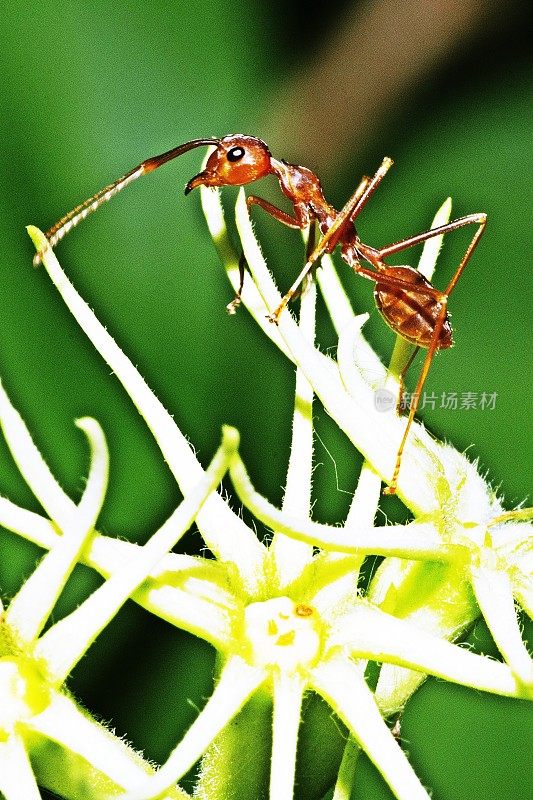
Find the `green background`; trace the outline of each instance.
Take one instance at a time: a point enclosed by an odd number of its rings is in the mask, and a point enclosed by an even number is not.
[[[424,229],[447,194],[454,199],[454,216],[482,210],[490,215],[487,233],[451,299],[456,346],[436,359],[427,384],[428,392],[497,392],[495,410],[424,410],[422,417],[431,430],[469,452],[513,507],[528,496],[531,470],[531,266],[527,259],[531,200],[531,73],[524,33],[525,4],[498,3],[435,61],[415,69],[395,96],[358,107],[329,101],[327,70],[315,90],[312,80],[329,52],[346,86],[365,86],[366,74],[341,32],[366,21],[375,3],[332,2],[319,11],[303,3],[187,2],[37,2],[30,5],[8,1],[4,9],[0,65],[2,76],[0,375],[56,475],[75,499],[80,495],[87,469],[85,444],[72,419],[93,414],[105,428],[111,451],[111,486],[99,527],[107,532],[143,542],[168,515],[180,497],[150,437],[126,396],[62,305],[43,270],[31,269],[32,247],[23,227],[30,222],[46,229],[71,207],[145,158],[189,139],[240,131],[266,138],[276,156],[309,166],[322,176],[326,196],[340,208],[362,174],[371,172],[387,153],[396,164],[360,220],[359,232],[367,243],[379,245]],[[201,216],[197,192],[185,199],[181,187],[198,169],[199,153],[192,152],[127,191],[70,235],[57,250],[65,270],[168,408],[206,465],[216,447],[223,422],[241,430],[243,454],[257,487],[279,505],[286,466],[293,385],[293,371],[242,312],[230,319],[223,309],[232,296]],[[214,655],[208,646],[129,605],[76,669],[70,685],[86,705],[151,758],[163,760],[210,690]],[[526,800],[533,792],[531,707],[428,681],[407,709],[403,732],[412,761],[437,800],[461,800],[477,796]],[[353,450],[317,407],[316,519],[342,521],[357,474]],[[302,260],[298,236],[258,213],[257,226],[272,268],[285,287]],[[36,548],[0,532],[0,585],[4,598],[14,593],[40,553]],[[345,284],[359,309],[371,311],[370,338],[386,358],[394,339],[373,308],[371,286],[344,271]],[[39,509],[0,441],[0,492],[29,508]],[[62,615],[98,583],[94,575],[79,567],[56,616]],[[444,287],[468,240],[460,233],[446,244],[436,284]],[[390,797],[370,767],[361,768],[355,798]],[[385,86],[394,62],[376,30],[375,60]],[[381,4],[395,25],[409,29],[410,21],[396,4]],[[438,15],[452,15],[456,2],[420,4]],[[338,118],[351,133],[338,144],[328,135]],[[486,652],[492,649],[481,624],[470,638]],[[390,499],[385,508],[391,518],[403,516],[398,502]],[[261,193],[277,201],[276,185],[269,180]],[[324,347],[334,343],[327,326],[321,324]],[[190,534],[185,546],[194,553],[201,542]],[[312,787],[301,785],[299,797],[314,797]],[[323,148],[316,146],[317,131],[323,132]]]

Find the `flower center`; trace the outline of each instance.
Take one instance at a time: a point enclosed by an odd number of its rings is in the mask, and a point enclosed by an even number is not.
[[[0,740],[5,740],[17,722],[23,721],[28,719],[44,710],[50,701],[50,693],[43,680],[34,666],[22,658],[10,657],[2,657],[0,661]]]
[[[310,666],[317,661],[322,645],[322,624],[315,609],[302,603],[297,603],[286,597],[281,597],[262,602],[252,603],[245,610],[245,631],[250,661],[256,666],[276,666],[285,671],[293,672],[301,667]]]

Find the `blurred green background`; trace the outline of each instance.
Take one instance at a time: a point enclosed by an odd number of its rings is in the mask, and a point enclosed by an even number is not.
[[[488,231],[451,300],[456,347],[435,359],[426,388],[433,392],[497,392],[495,410],[423,409],[428,427],[477,459],[511,507],[527,498],[531,468],[531,271],[527,258],[531,200],[531,65],[525,32],[526,4],[477,0],[332,2],[318,9],[299,0],[290,4],[216,0],[180,2],[7,2],[3,8],[0,227],[2,250],[0,374],[57,476],[73,497],[79,498],[87,468],[87,452],[72,419],[90,413],[102,423],[111,448],[111,486],[99,528],[113,534],[144,542],[177,503],[180,497],[149,435],[123,391],[63,307],[43,270],[31,269],[32,247],[23,227],[30,222],[46,229],[74,205],[145,158],[189,139],[239,131],[264,137],[277,157],[307,165],[321,175],[326,196],[340,208],[362,174],[372,172],[385,154],[395,158],[395,167],[359,221],[363,241],[379,246],[425,228],[445,196],[452,195],[455,216],[480,210],[489,213]],[[232,295],[210,241],[196,193],[184,199],[181,187],[198,169],[199,153],[194,151],[134,186],[68,236],[57,252],[70,277],[170,410],[206,465],[218,443],[221,424],[230,423],[241,429],[243,454],[257,487],[279,504],[286,466],[293,385],[292,370],[242,312],[230,319],[223,310]],[[88,707],[155,760],[163,760],[211,689],[213,654],[209,647],[129,605],[76,669],[70,686]],[[531,708],[429,681],[409,705],[403,729],[411,759],[437,800],[463,800],[477,796],[526,800],[533,793]],[[317,407],[316,519],[342,521],[356,477],[357,458],[321,409]],[[302,259],[299,237],[256,212],[257,227],[271,266],[283,287],[289,284]],[[37,549],[2,531],[0,542],[0,585],[4,596],[12,595],[39,555]],[[371,285],[354,277],[340,267],[357,308],[372,311],[368,335],[386,358],[394,338],[373,309]],[[0,492],[29,508],[38,508],[0,441]],[[469,238],[460,232],[445,245],[436,285],[445,286]],[[98,582],[94,575],[79,567],[57,615],[74,606]],[[362,767],[354,798],[386,798],[390,795],[370,767]],[[483,626],[477,627],[471,641],[491,651]],[[260,193],[277,202],[279,189],[270,178]],[[385,508],[391,518],[404,512],[392,499]],[[297,797],[319,799],[303,781]],[[194,553],[200,541],[191,534],[185,545]],[[324,345],[333,344],[324,325]]]

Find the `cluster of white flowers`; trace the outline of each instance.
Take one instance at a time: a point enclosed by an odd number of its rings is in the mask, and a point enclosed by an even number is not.
[[[0,424],[12,456],[43,510],[39,515],[0,497],[0,525],[34,542],[48,551],[2,614],[0,632],[0,793],[8,800],[33,800],[40,797],[38,783],[66,798],[188,798],[176,783],[202,758],[195,795],[205,800],[227,800],[236,775],[249,783],[257,773],[244,774],[231,759],[255,737],[258,754],[271,747],[269,785],[251,786],[256,797],[290,800],[295,796],[296,753],[304,693],[318,693],[347,727],[349,736],[334,791],[334,800],[350,799],[359,749],[364,749],[399,800],[428,800],[429,796],[388,724],[428,674],[486,691],[517,698],[533,697],[533,664],[522,639],[514,602],[533,615],[533,550],[528,510],[504,511],[495,495],[464,455],[432,438],[417,422],[413,426],[398,480],[398,494],[414,517],[408,525],[375,525],[382,481],[391,477],[405,422],[394,413],[382,414],[374,405],[375,388],[399,388],[361,334],[366,315],[354,316],[329,257],[324,258],[315,282],[302,295],[299,323],[285,310],[276,327],[266,320],[281,298],[258,248],[241,193],[237,206],[237,223],[250,273],[246,275],[242,301],[262,329],[297,368],[292,442],[283,507],[278,510],[255,490],[238,453],[239,434],[224,427],[221,446],[205,471],[173,419],[68,280],[40,230],[28,229],[50,277],[80,326],[122,384],[149,427],[185,499],[142,547],[99,534],[96,525],[106,492],[109,468],[105,436],[95,419],[77,420],[91,447],[89,477],[78,506],[62,490],[5,392],[0,387]],[[210,642],[219,652],[219,669],[213,695],[158,771],[77,705],[64,684],[71,670],[129,597],[160,617]],[[326,525],[310,519],[314,395],[365,458],[347,518],[341,526]],[[42,632],[68,577],[78,560],[98,570],[106,580],[77,609]],[[229,241],[217,193],[206,189],[202,194],[207,223],[233,286],[239,285],[238,259]],[[504,660],[494,661],[451,643],[482,613]],[[314,343],[316,285],[322,293],[339,339],[336,358],[323,354]],[[275,534],[267,547],[216,490],[227,471],[242,503]],[[169,552],[195,521],[214,560]],[[385,557],[364,596],[358,587],[359,570],[367,554]],[[267,700],[270,713],[261,732],[245,711],[258,697]],[[427,243],[420,268],[431,272],[438,254],[438,242]],[[382,664],[375,692],[364,681],[368,660]],[[437,222],[450,212],[447,204]]]

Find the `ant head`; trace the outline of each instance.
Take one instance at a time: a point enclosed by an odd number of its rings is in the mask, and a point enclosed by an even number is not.
[[[266,144],[261,140],[255,137],[238,134],[232,134],[217,141],[215,151],[210,155],[204,170],[189,181],[185,189],[185,194],[200,185],[216,187],[231,185],[244,185],[269,174],[272,170],[270,152]]]

